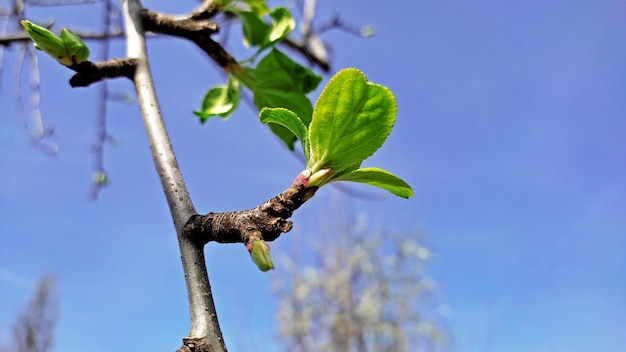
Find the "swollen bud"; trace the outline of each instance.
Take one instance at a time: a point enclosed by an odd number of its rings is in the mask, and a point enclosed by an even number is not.
[[[316,186],[320,186],[322,185],[330,178],[331,174],[330,175],[331,169],[325,167],[312,174],[309,179],[308,187]]]
[[[265,272],[275,268],[270,257],[270,247],[265,241],[261,240],[256,240],[246,246],[249,251],[252,259],[261,271]]]
[[[66,50],[62,40],[48,29],[37,25],[27,20],[22,20],[21,23],[24,28],[33,41],[36,49],[43,51],[63,64],[67,64],[61,60],[66,56]]]
[[[22,20],[21,23],[24,28],[33,41],[36,49],[43,51],[63,65],[68,66],[81,63],[87,60],[89,55],[89,49],[79,37],[69,29],[65,28],[61,30],[60,36],[58,36],[46,28],[39,26],[27,20]]]

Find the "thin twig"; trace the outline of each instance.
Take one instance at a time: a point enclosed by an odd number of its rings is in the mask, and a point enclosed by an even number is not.
[[[97,198],[101,189],[108,184],[109,180],[104,165],[104,154],[105,144],[108,138],[107,125],[107,105],[109,98],[108,84],[106,79],[102,83],[98,89],[98,96],[96,112],[96,139],[92,147],[94,155],[94,179],[92,184],[91,195],[93,199]],[[106,0],[103,16],[103,21],[102,25],[104,31],[108,31],[111,23],[111,18],[112,4],[111,0]],[[105,40],[102,44],[100,57],[105,60],[109,57],[109,41]]]

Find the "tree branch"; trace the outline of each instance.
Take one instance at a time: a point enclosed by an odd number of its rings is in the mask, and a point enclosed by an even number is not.
[[[170,35],[185,38],[193,42],[227,72],[232,72],[240,68],[236,60],[218,43],[213,40],[210,36],[218,31],[218,25],[214,22],[202,19],[198,21],[196,11],[186,17],[180,18],[144,9],[142,13],[143,24],[146,31]]]
[[[122,3],[127,36],[127,57],[137,60],[134,80],[138,101],[142,114],[156,168],[164,190],[175,226],[178,239],[188,295],[191,323],[189,334],[183,341],[184,345],[180,350],[199,351],[198,344],[206,347],[205,351],[227,351],[218,322],[206,268],[203,246],[183,236],[183,226],[196,213],[183,180],[162,119],[148,64],[143,27],[141,17],[142,7],[138,0],[124,0]]]
[[[318,187],[306,188],[304,184],[296,180],[289,188],[280,194],[256,207],[248,210],[218,213],[210,213],[203,216],[199,215],[192,216],[184,229],[186,236],[202,243],[213,241],[221,243],[242,243],[247,245],[257,240],[273,241],[283,233],[290,231],[293,226],[292,222],[285,220],[292,216],[293,212],[314,195]]]

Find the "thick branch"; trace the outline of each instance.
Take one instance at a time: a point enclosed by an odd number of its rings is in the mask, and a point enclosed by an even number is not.
[[[165,193],[177,233],[188,296],[191,320],[190,330],[181,350],[192,348],[187,342],[191,340],[201,340],[207,351],[225,352],[226,349],[218,322],[206,268],[203,247],[183,236],[183,226],[196,213],[183,180],[162,119],[148,64],[141,14],[143,10],[138,0],[123,0],[122,4],[127,35],[127,56],[137,60],[134,81],[138,100],[156,167]],[[197,350],[194,346],[193,351]]]
[[[184,18],[180,18],[144,9],[142,13],[143,24],[146,31],[170,35],[185,38],[193,42],[227,72],[232,72],[240,66],[235,59],[218,43],[213,40],[210,36],[219,30],[217,24],[211,21],[205,20],[197,20],[194,14]]]
[[[216,14],[222,10],[220,7],[215,5],[213,0],[204,0],[202,4],[195,10],[190,13],[188,17],[192,19],[197,20],[209,19],[216,15]]]
[[[186,236],[202,243],[213,241],[223,243],[240,243],[249,244],[256,240],[273,241],[283,233],[290,231],[292,227],[292,222],[285,220],[291,217],[294,211],[315,194],[317,187],[305,188],[304,183],[295,181],[287,190],[258,206],[248,210],[218,213],[210,213],[206,215],[196,215],[191,217],[184,229]]]

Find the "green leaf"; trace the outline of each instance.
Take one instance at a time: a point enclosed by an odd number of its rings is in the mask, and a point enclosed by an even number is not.
[[[267,45],[275,43],[280,41],[287,37],[295,27],[295,21],[292,16],[288,9],[281,7],[277,7],[270,12],[270,16],[272,20],[269,30],[267,34]]]
[[[265,23],[259,14],[253,12],[236,10],[235,12],[240,18],[242,22],[242,27],[244,38],[244,45],[249,46],[260,46],[266,43],[267,34],[269,29],[268,25]]]
[[[209,118],[213,116],[219,116],[223,118],[229,117],[234,111],[238,105],[240,96],[238,80],[232,77],[229,77],[228,84],[211,88],[206,92],[202,105],[202,110],[193,112],[199,117],[203,124]]]
[[[347,181],[358,182],[378,187],[386,190],[397,196],[404,198],[408,198],[414,195],[412,188],[404,181],[388,171],[377,168],[362,168],[344,174],[338,177],[332,179],[332,181]]]
[[[368,82],[362,72],[356,69],[343,69],[333,77],[323,91],[317,101],[309,129],[309,138],[311,145],[311,158],[307,164],[307,168],[314,172],[324,167],[330,168],[337,172],[341,171],[363,161],[374,153],[384,143],[394,124],[397,109],[394,96],[386,87]]]
[[[242,28],[244,36],[244,44],[247,46],[255,46],[259,47],[257,54],[269,47],[281,41],[288,36],[295,27],[295,21],[288,9],[281,7],[277,7],[269,13],[271,21],[270,25],[266,24],[263,18],[264,11],[246,11],[238,9],[232,9],[231,11],[239,16],[242,22]]]
[[[296,114],[289,110],[281,108],[263,108],[260,112],[259,118],[262,123],[267,124],[276,124],[286,128],[301,141],[306,160],[309,156],[309,152],[308,131],[300,119]]]
[[[258,86],[269,89],[297,92],[305,94],[310,92],[317,88],[323,78],[309,69],[297,63],[277,49],[273,49],[258,63],[255,73],[257,76]]]

